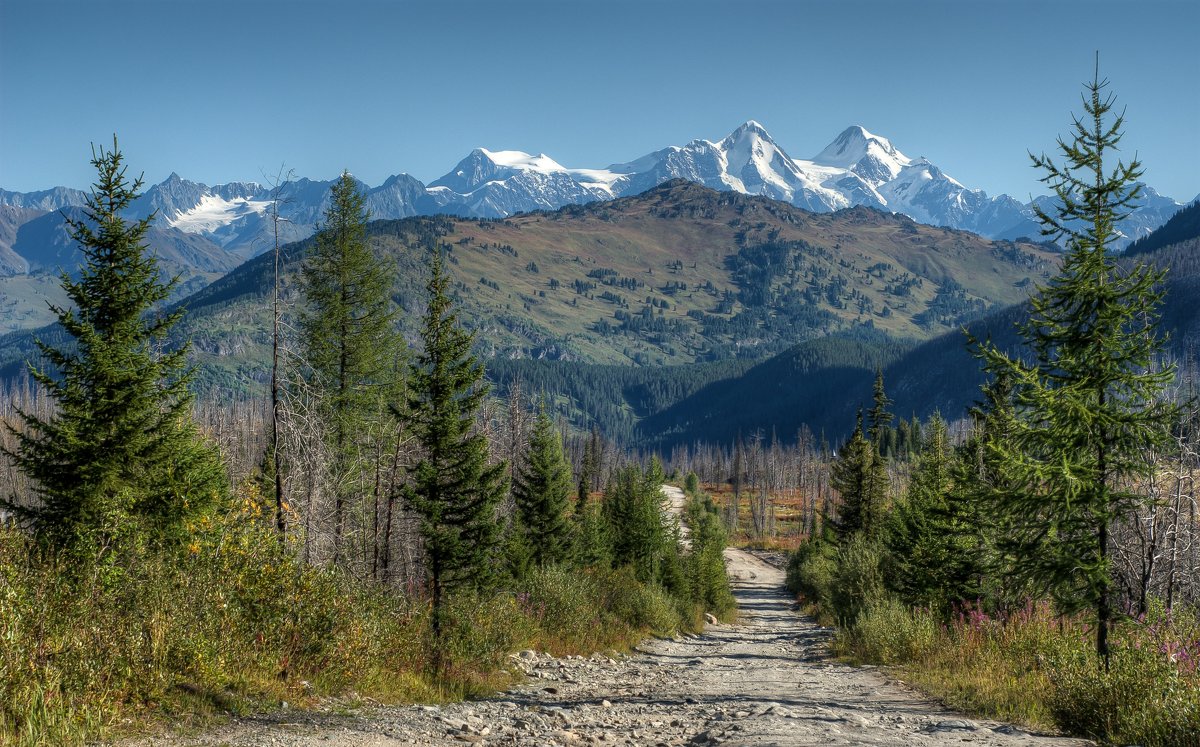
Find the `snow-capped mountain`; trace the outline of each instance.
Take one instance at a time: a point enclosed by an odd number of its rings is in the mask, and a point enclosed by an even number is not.
[[[695,140],[685,146],[664,149],[629,163],[610,166],[608,171],[625,177],[615,183],[621,196],[638,193],[669,179],[682,178],[716,189],[760,195],[787,202],[814,211],[824,212],[857,205],[840,190],[826,184],[831,178],[846,176],[846,170],[821,166],[813,163],[793,160],[770,136],[763,126],[751,119],[720,141]]]
[[[990,237],[1038,236],[1033,208],[1006,195],[992,196],[964,185],[924,158],[910,159],[888,140],[856,125],[848,128],[810,159],[792,158],[758,122],[751,119],[717,142],[701,139],[655,151],[633,161],[596,169],[565,167],[547,155],[477,148],[450,171],[427,186],[407,174],[393,176],[377,187],[361,186],[373,219],[389,219],[441,213],[488,218],[638,194],[666,180],[681,178],[716,189],[766,196],[820,213],[862,205],[907,215],[919,222],[967,230]],[[156,225],[204,237],[241,259],[266,251],[273,244],[272,189],[249,181],[208,186],[173,175],[148,189],[134,204],[131,217],[155,214]],[[331,182],[301,179],[285,184],[280,191],[280,238],[288,242],[313,234],[328,205]],[[1142,206],[1118,226],[1126,242],[1146,234],[1163,223],[1183,205],[1146,187]],[[83,204],[85,192],[61,187],[34,193],[0,192],[0,207],[46,212]]]
[[[449,173],[432,183],[428,190],[431,199],[420,204],[421,212],[442,212],[481,217],[502,217],[518,212],[555,208],[566,204],[638,194],[669,179],[683,178],[712,188],[765,196],[821,213],[861,205],[905,214],[920,222],[972,231],[990,237],[1038,234],[1032,208],[1006,195],[992,197],[980,190],[972,190],[925,159],[910,159],[887,139],[858,126],[849,127],[811,159],[793,159],[758,122],[750,120],[719,141],[698,139],[684,145],[664,148],[627,163],[613,164],[604,169],[571,169],[542,154],[476,149]],[[1139,224],[1125,233],[1132,237],[1141,236],[1142,225],[1157,226],[1182,205],[1169,200],[1174,209],[1150,206],[1129,219]]]
[[[500,217],[533,210],[552,210],[567,204],[588,202],[616,196],[610,185],[620,177],[607,171],[567,169],[544,154],[535,156],[518,151],[491,151],[480,148],[473,151],[449,173],[431,183],[427,189],[429,211],[481,217]]]

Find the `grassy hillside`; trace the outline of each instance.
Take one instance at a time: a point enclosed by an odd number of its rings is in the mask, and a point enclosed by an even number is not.
[[[678,182],[665,184],[636,197],[493,221],[438,216],[374,222],[368,227],[372,247],[396,268],[395,298],[402,328],[412,345],[424,306],[428,253],[445,246],[465,322],[477,332],[478,348],[501,392],[518,377],[527,391],[554,394],[561,413],[582,427],[598,422],[611,436],[646,443],[663,438],[716,437],[724,431],[778,427],[781,438],[795,432],[795,424],[824,418],[830,406],[814,393],[840,400],[844,389],[898,356],[902,349],[1023,298],[1032,284],[1053,271],[1059,256],[1039,245],[988,241],[968,233],[930,227],[867,208],[818,215],[777,202]],[[261,393],[268,373],[273,257],[264,254],[182,301],[189,311],[177,333],[191,340],[202,394]],[[296,317],[298,267],[312,239],[283,248],[283,293],[286,321]],[[0,378],[11,375],[36,354],[28,333],[0,337]],[[732,380],[766,360],[747,380],[757,393],[772,392],[750,409]],[[803,381],[812,406],[796,403],[789,387]],[[699,421],[696,407],[729,413]],[[37,334],[54,343],[58,333],[50,327]],[[831,365],[819,387],[810,379]]]
[[[990,242],[970,234],[918,225],[910,220],[863,208],[818,215],[765,199],[712,191],[689,183],[672,183],[632,198],[491,222],[454,221],[445,236],[466,303],[500,355],[565,357],[596,362],[675,363],[763,356],[805,339],[863,328],[881,330],[895,337],[928,338],[990,308],[1020,301],[1029,282],[1054,268],[1057,255],[1040,246]]]
[[[676,181],[631,198],[494,221],[437,216],[371,223],[369,236],[376,251],[393,263],[397,273],[395,296],[405,334],[412,340],[423,308],[427,254],[436,246],[445,246],[466,323],[478,333],[480,355],[490,359],[526,358],[627,365],[673,365],[736,359],[762,359],[802,341],[830,335],[927,339],[998,306],[1019,302],[1032,282],[1052,272],[1058,255],[1039,245],[988,241],[968,233],[919,225],[908,219],[862,208],[819,215],[763,198],[718,192]],[[195,339],[196,359],[208,387],[256,388],[265,364],[272,258],[252,260],[184,302],[190,311],[183,332]],[[289,245],[284,262],[285,303],[290,314],[298,301],[295,282],[299,261],[310,242]]]
[[[968,407],[976,402],[983,379],[979,363],[967,348],[965,335],[956,329],[920,343],[907,351],[866,349],[839,345],[818,366],[804,365],[804,352],[834,344],[833,339],[799,347],[762,363],[743,374],[698,390],[640,424],[643,436],[667,444],[697,439],[726,442],[752,430],[777,431],[783,439],[792,435],[800,421],[837,439],[843,437],[853,425],[855,409],[871,401],[873,365],[882,365],[889,395],[896,401],[891,410],[903,418],[915,415],[925,418],[937,411],[950,420],[964,416]],[[1160,327],[1167,340],[1167,355],[1185,371],[1181,379],[1195,387],[1200,339],[1200,236],[1196,236],[1122,261],[1127,265],[1141,261],[1167,271]],[[1015,328],[1027,316],[1027,307],[1023,304],[1000,309],[967,325],[974,337],[991,340],[1000,347],[1018,352],[1021,344]]]
[[[49,273],[0,276],[0,334],[18,330],[37,328],[52,323],[55,318],[48,305],[52,303],[58,305],[65,304],[68,299],[57,276]]]

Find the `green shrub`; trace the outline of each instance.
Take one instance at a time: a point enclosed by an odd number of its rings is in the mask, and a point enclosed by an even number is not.
[[[849,538],[838,550],[836,569],[833,574],[829,599],[834,616],[842,627],[852,627],[866,608],[871,604],[882,599],[885,593],[882,565],[883,551],[880,543],[859,533]]]
[[[834,576],[837,570],[837,547],[831,543],[817,538],[808,541],[800,545],[790,558],[786,574],[786,582],[789,589],[803,602],[815,608],[815,612],[827,622],[832,620],[832,610],[831,601],[833,590]]]
[[[682,622],[674,601],[662,588],[639,583],[632,567],[624,567],[613,571],[603,573],[601,579],[604,591],[603,606],[612,611],[617,618],[634,629],[644,629],[659,635],[669,635],[678,631]]]
[[[604,605],[604,596],[597,583],[595,570],[572,570],[558,566],[537,569],[530,574],[524,584],[525,591],[518,595],[531,617],[538,625],[537,643],[540,647],[560,653],[583,653],[597,650],[611,645],[611,637],[625,638],[631,629],[625,622],[617,619]]]
[[[281,547],[256,488],[249,486],[221,512],[194,521],[181,548],[156,551],[143,547],[99,564],[45,555],[22,533],[0,525],[0,747],[70,747],[110,735],[114,723],[172,720],[203,712],[245,713],[272,707],[284,700],[301,705],[315,697],[353,691],[385,701],[441,699],[483,692],[505,683],[508,654],[534,645],[561,654],[629,647],[648,633],[667,635],[696,625],[697,609],[688,593],[675,598],[660,586],[640,583],[632,569],[548,567],[534,571],[520,586],[489,595],[466,594],[451,598],[447,636],[448,679],[430,682],[425,673],[431,638],[429,601],[300,564],[294,547]]]
[[[834,649],[841,655],[848,656],[860,661],[884,664],[906,663],[920,660],[938,645],[939,625],[931,611],[920,609],[911,609],[893,597],[887,596],[869,602],[859,615],[852,628],[839,630]]]
[[[1057,725],[1065,731],[1109,743],[1170,747],[1200,744],[1200,682],[1194,657],[1197,653],[1197,622],[1195,616],[1182,616],[1176,622],[1161,614],[1146,624],[1125,623],[1114,634],[1110,665],[1108,670],[1088,647],[1082,646],[1058,651],[1049,661],[1050,680],[1054,684],[1049,697],[1049,707]]]
[[[534,638],[537,622],[522,610],[519,600],[512,594],[480,594],[462,593],[450,600],[446,634],[446,651],[449,677],[467,685],[470,692],[478,685],[487,683],[492,674],[503,667],[509,654],[525,645]]]

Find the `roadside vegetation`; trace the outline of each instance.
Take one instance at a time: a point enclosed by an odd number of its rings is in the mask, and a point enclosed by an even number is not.
[[[10,479],[0,514],[0,745],[71,745],[228,714],[307,705],[330,695],[357,701],[441,701],[489,691],[510,682],[508,656],[521,648],[538,648],[562,655],[626,649],[648,635],[670,635],[702,626],[705,612],[726,616],[733,606],[720,558],[726,535],[697,490],[685,514],[694,534],[690,549],[680,544],[679,520],[664,506],[662,466],[625,460],[597,438],[584,474],[575,479],[556,423],[514,390],[507,418],[497,418],[467,334],[458,321],[439,253],[433,253],[420,349],[409,353],[393,329],[385,268],[365,248],[366,212],[349,176],[335,183],[326,222],[304,267],[304,312],[279,329],[299,328],[296,339],[275,338],[281,366],[276,422],[248,439],[230,439],[228,427],[202,428],[195,420],[186,348],[164,345],[180,315],[161,312],[169,292],[144,244],[149,219],[130,224],[120,216],[138,190],[115,143],[93,153],[98,176],[86,219],[69,224],[87,262],[78,279],[61,278],[72,305],[54,310],[70,341],[41,347],[43,361],[31,371],[35,385],[6,416],[2,446]]]
[[[1170,387],[1176,372],[1159,361],[1164,345],[1156,330],[1163,274],[1144,266],[1123,267],[1107,252],[1115,221],[1138,199],[1140,164],[1106,161],[1120,140],[1122,123],[1098,76],[1085,88],[1084,115],[1074,120],[1073,137],[1060,141],[1062,165],[1044,155],[1032,157],[1059,199],[1057,212],[1040,214],[1045,234],[1069,246],[1060,272],[1031,298],[1029,319],[1020,329],[1025,351],[1016,355],[973,340],[971,344],[989,376],[968,428],[955,445],[940,417],[929,423],[898,491],[882,436],[893,418],[880,376],[873,404],[831,464],[831,482],[841,497],[791,559],[788,584],[815,613],[839,627],[836,652],[853,660],[899,666],[898,673],[955,707],[1096,739],[1104,744],[1193,745],[1200,742],[1200,624],[1195,583],[1197,412],[1178,408]]]

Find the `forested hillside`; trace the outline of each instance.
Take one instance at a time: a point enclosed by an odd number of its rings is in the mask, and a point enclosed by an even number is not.
[[[1151,234],[1131,244],[1125,251],[1125,256],[1133,256],[1150,253],[1158,249],[1187,241],[1200,235],[1200,200],[1182,209],[1162,226]]]
[[[643,423],[643,434],[667,444],[699,439],[726,443],[754,429],[777,432],[783,440],[793,437],[800,422],[835,439],[842,437],[853,423],[855,410],[871,402],[873,366],[881,365],[895,411],[901,417],[929,418],[935,411],[953,419],[978,399],[984,373],[968,346],[967,336],[958,328],[902,351],[890,345],[891,356],[877,350],[873,357],[862,355],[868,348],[861,345],[845,347],[831,339],[815,346],[802,346],[754,367],[740,378],[731,378],[697,392]],[[1195,381],[1196,350],[1200,339],[1200,225],[1186,226],[1170,223],[1159,230],[1176,242],[1163,245],[1157,233],[1147,237],[1145,245],[1161,247],[1122,259],[1121,266],[1127,270],[1140,262],[1166,271],[1161,327],[1168,339],[1167,356],[1183,364],[1182,381]],[[1003,308],[964,326],[972,336],[1009,350],[1020,351],[1016,325],[1028,316],[1028,306],[1021,304]],[[796,360],[797,351],[819,349],[853,356],[853,361],[842,369],[806,366]]]
[[[969,233],[920,225],[904,217],[861,208],[820,215],[768,199],[715,191],[686,182],[671,182],[634,197],[495,221],[438,217],[373,222],[368,229],[373,251],[395,265],[397,279],[393,297],[400,308],[403,333],[412,341],[414,316],[425,300],[420,283],[431,247],[447,246],[455,299],[463,305],[465,322],[479,334],[479,353],[487,359],[542,358],[597,363],[664,365],[735,359],[761,359],[803,341],[829,335],[924,339],[1024,297],[1031,283],[1054,270],[1058,255],[1039,244],[988,241]],[[265,369],[272,259],[268,254],[246,264],[183,302],[189,313],[180,329],[193,338],[201,388],[231,391],[259,389]],[[284,249],[284,295],[289,313],[296,312],[295,268],[310,244],[304,241]],[[19,334],[3,340],[4,371],[32,350]]]

